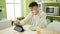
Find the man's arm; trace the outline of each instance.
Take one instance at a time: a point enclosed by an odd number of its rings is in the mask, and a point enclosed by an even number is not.
[[[23,25],[29,21],[32,17],[32,12],[28,14],[25,18],[25,20],[24,18],[21,22],[20,21],[21,25]]]
[[[19,25],[23,25],[30,20],[32,16],[32,12],[30,12],[23,20],[18,23]],[[17,22],[18,22],[18,21],[17,20]]]

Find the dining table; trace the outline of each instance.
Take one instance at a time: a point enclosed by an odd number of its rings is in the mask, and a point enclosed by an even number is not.
[[[12,26],[8,28],[1,30],[0,29],[0,34],[39,34],[35,31],[33,31],[28,28],[32,25],[25,25],[22,27],[26,30],[23,32],[19,32],[15,30],[14,29],[15,26]],[[40,34],[60,34],[60,31],[52,30],[45,28],[40,28]]]

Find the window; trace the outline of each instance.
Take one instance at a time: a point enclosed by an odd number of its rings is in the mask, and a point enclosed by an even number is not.
[[[6,0],[6,5],[7,17],[8,20],[14,20],[18,17],[21,17],[21,0]]]

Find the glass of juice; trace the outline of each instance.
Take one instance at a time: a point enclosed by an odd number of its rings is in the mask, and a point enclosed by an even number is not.
[[[40,34],[41,32],[40,28],[37,28],[36,30],[37,34]]]

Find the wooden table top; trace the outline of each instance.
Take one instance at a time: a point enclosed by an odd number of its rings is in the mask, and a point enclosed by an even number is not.
[[[8,28],[0,31],[0,34],[37,34],[36,31],[32,31],[29,29],[30,25],[26,25],[22,27],[24,27],[25,30],[26,28],[26,31],[22,32],[23,33],[15,31],[14,28],[16,26],[10,27]],[[39,34],[60,34],[60,32],[58,31],[46,29],[41,29],[41,33]]]

